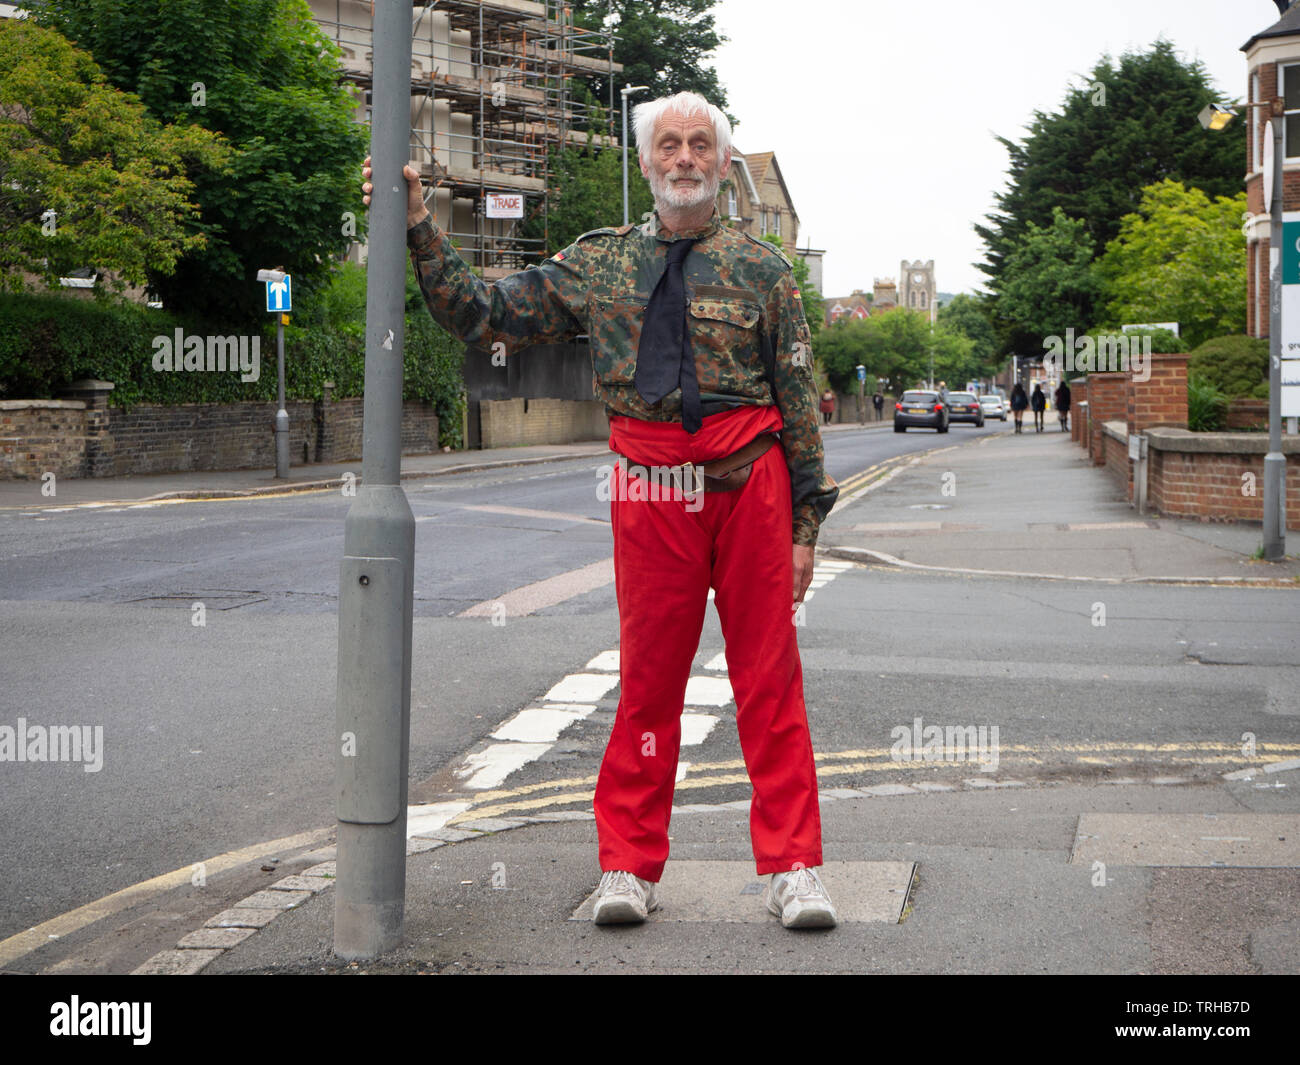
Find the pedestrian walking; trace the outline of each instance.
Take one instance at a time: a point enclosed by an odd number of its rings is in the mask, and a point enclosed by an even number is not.
[[[1069,430],[1068,420],[1071,401],[1071,391],[1064,378],[1054,393],[1054,400],[1058,413],[1062,432]]]
[[[1039,382],[1035,382],[1034,390],[1030,398],[1030,402],[1033,413],[1036,432],[1044,432],[1044,413],[1046,405],[1046,397]]]
[[[731,163],[731,125],[719,109],[692,92],[638,104],[633,119],[641,169],[654,194],[655,212],[645,224],[593,230],[547,260],[489,284],[475,275],[425,208],[417,172],[408,167],[408,240],[422,293],[432,316],[453,334],[483,349],[501,343],[509,355],[536,343],[590,335],[595,389],[610,418],[610,448],[618,455],[609,484],[620,636],[620,701],[593,795],[602,877],[593,909],[596,924],[641,921],[658,906],[656,887],[665,867],[685,690],[712,586],[724,636],[740,741],[753,791],[749,821],[757,873],[771,875],[763,899],[786,927],[825,927],[839,919],[818,874],[822,849],[817,781],[792,614],[810,583],[818,529],[836,500],[838,488],[825,471],[811,363],[811,337],[790,262],[778,248],[722,224],[716,197]]]
[[[834,393],[828,388],[822,393],[819,405],[820,410],[823,416],[823,424],[830,424],[835,408],[835,402]]]
[[[873,396],[872,401],[877,421],[881,421],[884,404],[884,396],[878,389]]]
[[[1022,424],[1023,412],[1029,405],[1029,399],[1021,383],[1017,381],[1013,388],[1010,398],[1010,404],[1014,420],[1014,432],[1018,434],[1022,432]]]

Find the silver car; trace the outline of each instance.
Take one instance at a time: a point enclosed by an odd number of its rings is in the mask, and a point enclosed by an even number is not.
[[[1004,423],[1007,419],[1007,410],[1006,405],[1000,395],[993,393],[979,396],[980,404],[985,418],[997,417]]]

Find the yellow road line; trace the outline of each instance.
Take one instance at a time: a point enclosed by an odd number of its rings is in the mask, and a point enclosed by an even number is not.
[[[98,921],[165,892],[190,883],[197,862],[125,888],[44,922],[37,926],[0,941],[0,967],[7,965],[57,938],[66,936]],[[209,876],[271,854],[308,847],[329,837],[335,831],[333,826],[252,845],[203,860],[204,874]]]
[[[511,791],[499,791],[481,796],[471,808],[453,818],[449,824],[504,814],[578,802],[591,802],[595,791],[568,792],[539,798],[511,800],[515,796],[562,785],[568,786],[596,781],[595,777],[530,785]],[[972,758],[964,762],[915,759],[907,762],[878,762],[862,761],[839,765],[818,767],[817,774],[819,779],[869,772],[900,770],[922,771],[955,766],[968,766],[972,772],[981,773],[981,763]],[[701,770],[743,766],[743,762],[736,763],[692,764],[685,779],[675,784],[676,792],[750,783],[748,775],[744,772],[693,778],[692,773]],[[1250,761],[1242,756],[1222,756],[1167,758],[1168,763],[1178,765],[1242,764]],[[1074,762],[1086,764],[1138,763],[1139,757],[1114,757],[1107,759],[1079,755]],[[1026,753],[1012,760],[1018,766],[1045,764],[1043,758]],[[838,752],[837,755],[814,756],[819,759],[867,752]],[[1270,745],[1290,752],[1300,748],[1282,745]],[[999,751],[999,763],[1005,760],[1004,749]],[[1145,745],[1167,747],[1181,745]]]

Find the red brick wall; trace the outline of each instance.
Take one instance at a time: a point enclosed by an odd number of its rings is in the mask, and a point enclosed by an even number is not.
[[[1174,517],[1187,517],[1260,522],[1263,516],[1263,454],[1239,454],[1171,452],[1151,448],[1149,452],[1148,501],[1159,513]],[[1300,529],[1300,453],[1287,455],[1286,474],[1286,524],[1289,529]],[[1254,474],[1253,495],[1243,494],[1243,473]]]
[[[1102,427],[1105,422],[1111,420],[1127,420],[1127,398],[1126,389],[1129,374],[1118,372],[1088,374],[1087,382],[1087,401],[1089,405],[1090,434],[1089,439],[1089,454],[1094,464],[1101,465],[1105,462]]]
[[[1268,429],[1268,400],[1239,398],[1230,399],[1226,420],[1226,429],[1233,430]]]
[[[1133,500],[1132,465],[1129,460],[1127,439],[1119,439],[1107,433],[1103,433],[1103,458],[1106,469],[1125,490],[1127,499]]]
[[[1126,391],[1128,432],[1135,433],[1157,424],[1185,428],[1187,424],[1187,354],[1156,354],[1149,356],[1149,377],[1147,381],[1129,380]]]

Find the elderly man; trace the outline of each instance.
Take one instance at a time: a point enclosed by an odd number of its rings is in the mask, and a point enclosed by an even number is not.
[[[610,483],[616,591],[620,616],[620,702],[593,798],[603,875],[593,911],[597,924],[642,921],[657,907],[656,888],[665,864],[685,691],[712,585],[722,628],[742,750],[752,785],[751,838],[758,874],[772,874],[763,901],[786,927],[833,927],[838,916],[814,868],[822,863],[819,803],[794,622],[811,578],[816,535],[839,490],[824,472],[812,374],[810,336],[790,264],[777,248],[722,225],[715,201],[731,164],[730,125],[724,114],[697,94],[683,93],[636,106],[634,123],[641,168],[655,196],[656,212],[646,224],[594,230],[541,264],[489,285],[476,278],[427,213],[416,172],[407,166],[409,247],[431,316],[464,342],[486,349],[500,341],[510,353],[536,343],[589,334],[598,395],[610,416],[610,448],[620,456]]]

